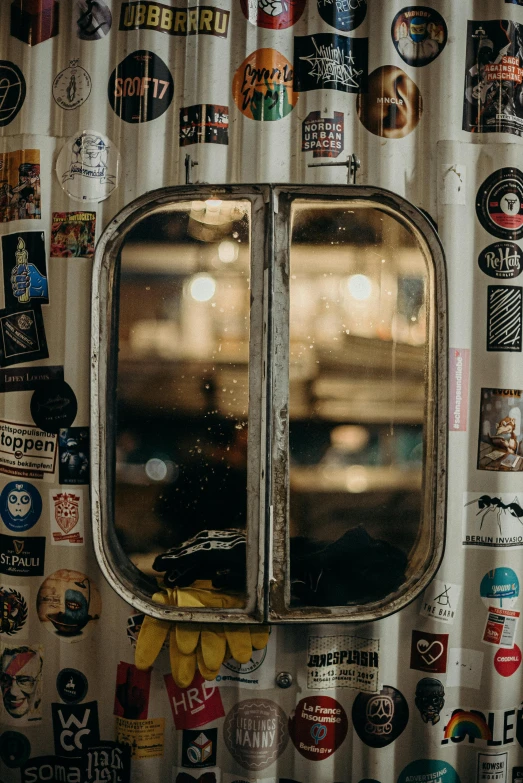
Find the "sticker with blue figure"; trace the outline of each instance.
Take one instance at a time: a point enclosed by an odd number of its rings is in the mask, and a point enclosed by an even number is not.
[[[5,305],[8,309],[17,308],[21,305],[36,302],[42,304],[49,304],[49,288],[44,233],[40,231],[31,231],[27,232],[17,232],[2,237],[2,253]]]
[[[0,515],[4,523],[9,530],[19,533],[31,529],[39,520],[42,510],[42,500],[39,491],[31,483],[20,481],[7,483],[0,495]]]

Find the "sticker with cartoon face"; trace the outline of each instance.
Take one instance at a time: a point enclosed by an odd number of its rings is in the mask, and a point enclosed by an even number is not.
[[[437,679],[428,677],[424,677],[416,684],[415,699],[415,703],[424,722],[434,725],[440,721],[440,713],[444,706],[445,702],[445,693],[443,684]]]
[[[523,391],[516,389],[502,389],[482,388],[481,393],[480,425],[477,466],[478,470],[483,470],[505,472],[523,472],[523,455],[522,410],[523,402],[522,397]]]
[[[94,130],[85,130],[69,139],[63,147],[58,157],[56,165],[56,173],[61,186],[66,193],[73,199],[77,201],[98,202],[107,198],[118,185],[118,181],[120,170],[120,155],[118,150],[108,137]]]
[[[39,520],[42,510],[42,501],[39,491],[31,484],[24,481],[16,481],[6,484],[0,495],[0,515],[4,523],[9,530],[19,533],[31,529]]]
[[[397,52],[406,63],[414,67],[424,66],[436,59],[445,47],[447,40],[447,26],[442,16],[434,9],[422,6],[409,6],[397,13],[392,23],[392,39]]]
[[[60,569],[46,578],[39,588],[37,599],[37,611],[40,620],[48,631],[62,640],[70,642],[77,642],[84,639],[100,616],[102,608],[101,598],[96,586],[90,578],[83,573],[67,569]]]

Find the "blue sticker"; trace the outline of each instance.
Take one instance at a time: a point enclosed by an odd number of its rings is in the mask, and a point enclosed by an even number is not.
[[[483,578],[480,585],[480,594],[483,601],[488,607],[493,606],[500,608],[508,608],[514,605],[519,595],[519,581],[515,572],[512,568],[504,567],[500,567],[491,570],[486,573]]]
[[[410,763],[403,769],[398,778],[397,783],[461,783],[460,778],[456,771],[448,762],[440,760],[421,759]]]
[[[39,519],[42,511],[42,500],[39,492],[31,483],[20,481],[7,483],[0,495],[0,516],[9,530],[16,532],[22,532],[31,529]]]

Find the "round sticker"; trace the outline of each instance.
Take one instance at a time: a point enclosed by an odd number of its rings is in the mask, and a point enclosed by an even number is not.
[[[397,13],[393,20],[391,32],[394,45],[401,58],[408,64],[414,67],[420,67],[426,65],[436,59],[445,47],[447,40],[447,26],[442,16],[434,9],[422,6],[409,6]]]
[[[6,126],[13,121],[21,109],[25,99],[26,93],[26,83],[20,68],[10,61],[0,60],[0,127]]]
[[[276,703],[265,699],[249,699],[238,703],[231,709],[226,718],[223,729],[225,742],[229,751],[238,764],[244,768],[258,771],[266,768],[273,764],[286,748],[288,741],[287,723],[285,713]]]
[[[299,93],[293,91],[293,68],[291,63],[277,50],[270,48],[260,48],[247,57],[237,70],[233,78],[232,91],[236,105],[245,116],[258,121],[273,121],[281,119],[290,113],[298,100]]]
[[[127,56],[112,73],[108,85],[108,98],[111,106],[118,116],[129,123],[142,123],[158,118],[168,109],[174,94],[174,82],[171,73],[162,59],[152,52],[144,50],[138,50]]]
[[[0,758],[7,767],[12,769],[20,767],[26,763],[30,756],[31,752],[31,746],[27,737],[19,732],[11,731],[4,731],[0,736]]]
[[[340,30],[345,32],[353,30],[359,26],[365,18],[367,10],[367,0],[344,0],[333,2],[330,0],[317,0],[318,11],[322,19],[328,24]]]
[[[436,783],[461,783],[460,778],[456,771],[447,761],[428,759],[421,759],[412,762],[405,767],[398,777],[397,783],[408,783],[430,781]]]
[[[31,415],[36,425],[45,432],[58,434],[60,428],[66,428],[72,425],[77,414],[77,401],[73,390],[66,382],[58,379],[45,382],[37,386],[32,396],[30,405]]]
[[[261,650],[253,650],[252,652],[251,659],[245,664],[238,663],[234,658],[224,661],[223,666],[230,671],[240,674],[250,674],[259,669],[265,659],[267,653],[267,649],[266,647]]]
[[[42,511],[42,500],[39,492],[31,483],[21,481],[7,483],[0,495],[0,515],[5,525],[12,531],[19,533],[31,529],[39,519]]]
[[[75,11],[76,17],[75,17],[77,33],[78,37],[82,40],[92,41],[101,39],[108,34],[112,24],[112,15],[105,1],[106,0],[77,0]]]
[[[63,110],[74,110],[83,104],[88,98],[90,94],[92,85],[91,77],[85,69],[77,65],[77,61],[72,61],[69,67],[61,71],[54,79],[52,90],[54,100]]]
[[[244,15],[250,22],[258,27],[274,30],[275,29],[285,29],[292,26],[298,21],[302,14],[305,6],[305,0],[256,0],[240,0],[240,4]]]
[[[507,567],[501,567],[492,570],[486,573],[483,578],[480,585],[480,594],[484,604],[488,607],[509,608],[514,605],[519,595],[519,580],[514,570]]]
[[[522,656],[520,648],[516,645],[511,648],[499,648],[494,657],[494,665],[497,672],[504,677],[508,677],[515,673],[521,664]]]
[[[358,92],[357,101],[357,110],[359,118],[366,129],[373,134],[387,138],[396,139],[406,136],[416,128],[422,115],[423,105],[421,94],[417,86],[403,70],[396,66],[386,65],[375,69],[368,77],[368,91],[364,94]]]
[[[407,725],[409,717],[409,710],[408,705],[401,692],[390,686],[384,686],[380,692],[376,694],[360,692],[353,703],[352,714],[353,725],[360,739],[367,745],[374,748],[382,748],[394,742],[401,734]]]
[[[343,742],[346,736],[348,728],[348,719],[342,705],[333,698],[328,696],[311,696],[300,701],[289,717],[289,733],[296,748],[306,759],[313,761],[320,761],[332,755]]]
[[[66,569],[61,569],[47,577],[39,588],[37,599],[37,610],[39,618],[49,632],[68,642],[76,642],[85,638],[94,622],[99,619],[101,612],[101,597],[94,583],[83,573]]]
[[[18,589],[0,586],[0,605],[2,608],[2,613],[0,617],[0,632],[8,636],[12,636],[22,629],[26,624],[28,613],[28,607],[26,597],[19,591],[24,588]]]
[[[476,213],[481,224],[486,231],[501,239],[516,240],[523,237],[523,175],[520,170],[512,167],[499,169],[489,176],[480,187],[476,199]]]
[[[66,193],[74,200],[99,202],[107,198],[117,186],[120,166],[120,157],[118,149],[114,146],[107,136],[93,130],[85,130],[70,138],[62,148],[56,163],[56,173],[61,186]]]
[[[86,697],[88,690],[88,681],[83,673],[73,668],[64,668],[58,673],[56,681],[56,688],[61,700],[69,704],[75,704],[81,701]]]
[[[478,264],[481,270],[490,277],[497,279],[512,279],[518,276],[522,272],[523,256],[523,251],[518,245],[512,242],[498,242],[490,245],[481,252],[478,258]]]

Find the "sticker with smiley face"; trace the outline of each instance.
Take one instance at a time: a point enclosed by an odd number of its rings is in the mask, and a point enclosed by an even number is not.
[[[83,573],[67,569],[60,569],[46,578],[40,587],[37,598],[37,610],[39,618],[49,632],[68,642],[76,642],[84,639],[100,616],[102,607],[100,594],[92,580]]]

